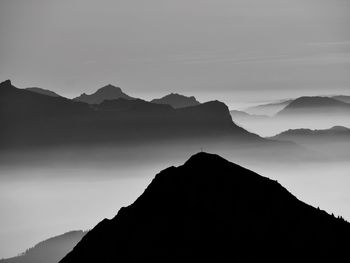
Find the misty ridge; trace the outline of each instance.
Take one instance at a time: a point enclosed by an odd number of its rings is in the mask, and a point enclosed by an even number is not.
[[[308,148],[316,151],[321,152],[334,160],[344,160],[346,161],[350,159],[350,129],[342,126],[335,126],[328,129],[311,130],[313,129],[290,129],[274,136],[269,138],[271,139],[283,141],[291,141]]]
[[[59,152],[65,149],[77,153],[75,158],[83,158],[79,151],[84,151],[88,148],[95,152],[97,148],[117,148],[127,153],[131,151],[131,155],[140,151],[139,147],[144,147],[142,151],[159,148],[156,152],[168,151],[169,147],[198,149],[202,148],[214,150],[219,147],[234,149],[243,156],[259,155],[263,158],[274,155],[260,155],[262,151],[285,152],[279,156],[292,156],[303,159],[305,154],[314,159],[312,154],[298,147],[295,143],[274,141],[263,138],[233,123],[228,107],[224,103],[217,101],[212,101],[200,103],[193,97],[187,97],[177,94],[171,94],[152,102],[130,97],[121,91],[121,89],[110,85],[105,86],[93,94],[81,96],[79,100],[87,97],[90,103],[45,94],[37,90],[17,89],[9,80],[0,84],[0,102],[1,108],[0,119],[5,128],[1,132],[0,142],[7,164],[12,162],[10,153],[14,152],[13,159],[19,159],[19,155],[28,154],[28,158],[32,158],[38,153],[39,158],[45,158],[50,155],[43,151]],[[92,101],[103,101],[98,104],[90,104]],[[57,161],[61,157],[52,157]],[[115,99],[109,99],[111,95]]]
[[[232,117],[235,122],[250,131],[254,131],[258,134],[265,137],[271,137],[276,135],[289,129],[328,129],[334,126],[341,126],[350,127],[350,96],[342,95],[336,96],[306,96],[293,99],[288,99],[271,103],[259,105],[240,110],[231,110],[230,112]]]
[[[98,147],[117,147],[122,148],[143,147],[148,148],[160,147],[159,151],[166,150],[167,145],[183,145],[198,149],[203,148],[214,151],[218,147],[225,147],[246,158],[255,159],[263,159],[269,156],[276,156],[283,159],[328,158],[327,154],[322,151],[309,148],[295,140],[287,140],[277,136],[264,138],[259,135],[259,128],[270,129],[275,125],[285,128],[280,132],[295,128],[312,128],[320,123],[328,128],[337,125],[350,126],[349,122],[350,106],[348,96],[322,97],[303,97],[296,99],[262,105],[247,109],[246,112],[234,110],[230,112],[228,107],[224,103],[217,101],[212,101],[201,103],[194,98],[172,93],[161,98],[147,101],[129,96],[119,88],[110,84],[99,89],[90,95],[84,94],[71,100],[63,97],[51,91],[39,88],[17,89],[9,80],[0,83],[0,103],[1,107],[0,120],[5,128],[1,132],[0,144],[2,150],[22,152],[56,149],[82,149]],[[270,112],[276,111],[273,116],[261,114],[254,114],[250,112]],[[264,150],[271,154],[261,154]],[[11,155],[5,154],[9,160]]]
[[[259,137],[248,132],[233,123],[226,105],[217,101],[213,101],[189,107],[175,109],[167,104],[153,103],[138,99],[131,99],[124,96],[113,100],[104,99],[100,104],[89,104],[59,97],[47,96],[30,91],[18,89],[11,85],[11,81],[1,82],[0,89],[1,121],[7,129],[2,131],[1,144],[5,147],[18,147],[63,144],[96,143],[120,143],[189,137],[205,137],[236,136],[258,141]],[[95,93],[99,95],[104,94],[109,98],[111,86],[107,86]],[[120,92],[117,88],[111,89]]]

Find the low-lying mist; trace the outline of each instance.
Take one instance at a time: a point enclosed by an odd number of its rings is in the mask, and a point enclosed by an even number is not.
[[[305,148],[292,147],[288,150],[281,146],[268,147],[254,145],[246,146],[224,140],[221,144],[200,142],[194,143],[167,143],[163,145],[146,145],[122,148],[107,146],[102,147],[11,152],[1,153],[0,206],[2,213],[0,220],[0,257],[14,256],[44,239],[75,229],[90,229],[104,218],[112,218],[120,208],[133,202],[143,191],[158,172],[172,165],[181,165],[193,154],[202,150],[219,154],[231,161],[239,164],[264,176],[277,180],[299,199],[336,215],[340,215],[350,220],[350,194],[348,190],[350,186],[350,162],[310,157],[313,153],[306,150],[304,158],[300,151]]]
[[[273,136],[289,129],[300,129],[304,128],[313,129],[328,129],[334,126],[339,126],[350,127],[350,120],[349,115],[338,115],[316,114],[314,115],[297,115],[293,116],[293,115],[273,117],[263,116],[244,116],[246,117],[233,116],[233,121],[242,127],[261,136],[266,137]]]

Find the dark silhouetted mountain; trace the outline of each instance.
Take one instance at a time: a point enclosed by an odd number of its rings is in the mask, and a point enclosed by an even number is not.
[[[282,110],[277,115],[300,114],[321,114],[325,113],[329,114],[334,113],[350,113],[350,104],[332,98],[326,97],[301,97],[296,99],[290,103]]]
[[[72,231],[46,240],[39,243],[32,248],[25,251],[25,252],[18,256],[6,259],[0,260],[0,263],[56,263],[64,257],[67,253],[71,251],[74,247],[83,237],[87,232],[81,231]]]
[[[29,87],[31,88],[27,88],[25,89],[36,93],[37,93],[49,96],[56,97],[61,97],[61,96],[54,92],[49,90],[36,87]]]
[[[169,105],[160,105],[148,102],[140,99],[130,100],[119,98],[121,99],[113,100],[106,100],[99,104],[94,106],[96,109],[104,111],[124,112],[128,111],[133,112],[137,112],[141,114],[152,112],[157,113],[167,112],[171,112],[173,108]]]
[[[205,153],[198,153],[190,158],[183,166],[166,168],[156,176],[144,192],[132,205],[122,208],[112,220],[105,219],[86,235],[68,255],[59,262],[63,263],[97,262],[244,262],[340,262],[348,257],[350,224],[340,218],[336,218],[323,211],[301,202],[278,183],[225,160],[219,156]]]
[[[98,104],[106,100],[112,100],[121,98],[131,100],[136,99],[131,97],[126,94],[119,88],[109,84],[97,90],[95,93],[88,95],[84,93],[78,97],[77,97],[72,100],[84,102],[90,104]]]
[[[289,103],[293,101],[292,99],[287,99],[289,100],[285,100],[272,103],[264,104],[256,106],[248,107],[250,108],[245,109],[245,112],[255,115],[265,115],[272,116],[274,115],[281,110],[286,107]]]
[[[194,96],[188,97],[179,94],[173,93],[170,94],[158,99],[154,99],[151,101],[152,103],[161,104],[166,104],[170,105],[174,108],[182,108],[191,106],[195,106],[200,104],[200,102],[198,102]]]
[[[54,97],[41,94],[24,89],[20,89],[16,88],[12,85],[10,79],[1,83],[0,84],[0,120],[3,121],[17,122],[22,121],[39,120],[43,118],[67,117],[73,115],[80,114],[91,110],[86,103],[74,102],[68,99],[61,97]]]
[[[100,104],[91,105],[59,97],[52,97],[17,88],[11,85],[10,81],[0,83],[0,122],[4,128],[0,132],[0,146],[5,147],[39,147],[43,145],[92,145],[96,143],[101,144],[132,144],[157,140],[193,138],[197,139],[206,138],[219,140],[223,137],[229,137],[244,141],[262,141],[263,139],[246,131],[233,123],[228,108],[224,103],[213,101],[190,107],[175,109],[168,105],[155,104],[137,99],[133,100],[121,99],[104,101]]]

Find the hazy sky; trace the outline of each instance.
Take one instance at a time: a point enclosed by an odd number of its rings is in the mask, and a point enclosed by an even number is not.
[[[350,93],[350,1],[346,0],[159,0],[138,1],[132,0],[59,0],[0,0],[0,80],[11,78],[18,87],[37,86],[53,90],[68,97],[74,97],[83,92],[90,93],[109,82],[120,87],[131,96],[149,98],[170,92],[177,92],[196,96],[199,100],[220,99],[234,107],[241,102],[314,94]]]

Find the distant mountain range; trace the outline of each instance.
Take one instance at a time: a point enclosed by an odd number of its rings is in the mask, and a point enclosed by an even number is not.
[[[229,111],[224,103],[217,101],[206,102],[201,104],[193,97],[188,97],[177,94],[171,94],[160,99],[149,102],[131,97],[112,85],[107,85],[91,95],[82,96],[88,98],[84,103],[77,98],[72,100],[51,93],[42,89],[38,90],[19,89],[13,86],[10,81],[0,82],[0,122],[4,128],[0,132],[0,149],[63,146],[122,145],[130,145],[144,143],[150,144],[154,142],[195,140],[200,144],[209,140],[223,143],[223,141],[244,143],[269,142],[250,132],[259,132],[260,127],[273,130],[267,135],[259,133],[265,137],[292,128],[318,128],[317,119],[314,112],[320,115],[322,124],[348,126],[346,122],[342,122],[349,114],[350,104],[345,103],[331,98],[315,97],[302,97],[291,102],[278,114],[274,117],[259,115],[253,115],[240,111]],[[337,109],[337,114],[328,117],[330,110]],[[303,126],[305,123],[316,125],[316,127]],[[325,106],[326,111],[318,109]],[[274,130],[274,125],[281,125]],[[284,112],[294,112],[289,114]]]
[[[306,107],[324,107],[322,106],[328,107],[332,105],[334,106],[339,102],[350,103],[350,96],[342,95],[338,95],[334,96],[304,96],[294,99],[288,99],[280,101],[250,107],[245,109],[244,112],[248,113],[252,115],[260,115],[273,116],[286,108],[287,106],[292,105],[291,107],[297,107],[301,106]]]
[[[233,110],[231,110],[230,113],[234,121],[246,120],[247,119],[264,120],[268,118],[270,117],[265,115],[260,115],[250,114],[243,111]]]
[[[39,243],[32,248],[25,251],[25,252],[18,256],[6,259],[0,259],[0,263],[56,263],[64,257],[67,253],[71,251],[78,242],[85,236],[87,232],[81,231],[72,231],[46,240]]]
[[[300,201],[278,183],[225,160],[219,156],[201,152],[191,157],[184,165],[177,167],[169,167],[158,174],[144,192],[132,205],[122,208],[112,220],[105,219],[86,235],[59,263],[97,262],[269,262],[341,262],[348,257],[350,224],[341,218],[337,218]]]
[[[281,138],[287,136],[303,136],[301,137],[308,136],[312,136],[310,137],[317,136],[332,136],[337,135],[335,136],[342,135],[350,135],[350,129],[342,126],[335,126],[329,129],[316,130],[306,129],[291,129],[274,136],[274,138]]]
[[[330,141],[335,142],[345,140],[350,140],[350,129],[342,126],[335,126],[329,129],[316,130],[306,129],[291,129],[269,138],[279,140],[289,140],[294,141],[299,143],[303,143],[307,142],[310,143],[314,141],[323,142],[325,143]]]
[[[54,145],[86,145],[101,144],[150,142],[154,140],[196,138],[210,138],[219,139],[223,137],[231,137],[241,140],[254,141],[263,139],[246,131],[233,123],[227,106],[219,101],[208,102],[190,107],[175,109],[168,105],[157,104],[137,99],[128,99],[105,100],[99,104],[89,104],[60,97],[47,96],[23,89],[18,89],[12,85],[10,81],[6,81],[0,84],[0,121],[5,128],[0,131],[0,144],[4,147],[36,147]],[[102,90],[119,90],[113,87],[108,87]]]
[[[324,97],[301,97],[294,100],[287,105],[287,106],[277,113],[278,116],[282,115],[293,114],[319,114],[346,113],[350,114],[350,104],[332,98]]]
[[[349,161],[350,155],[350,129],[345,127],[339,126],[335,126],[329,129],[318,129],[314,130],[308,129],[291,129],[269,138],[270,139],[282,141],[288,141],[296,143],[299,145],[307,147],[308,149],[316,151],[323,154],[324,156],[328,156],[328,158],[332,158],[338,161],[343,160]]]
[[[271,103],[254,106],[248,108],[244,110],[246,112],[253,115],[261,115],[272,116],[274,115],[285,107],[291,102],[294,100],[290,99],[287,99],[289,100],[285,100]]]
[[[25,89],[36,93],[37,93],[49,96],[56,97],[61,97],[61,96],[54,92],[49,90],[36,87],[29,87],[31,88],[27,88]]]
[[[94,93],[90,95],[85,94],[85,93],[73,99],[73,100],[83,102],[90,104],[99,104],[107,100],[125,99],[126,100],[133,100],[137,99],[126,94],[118,87],[109,84],[109,85],[103,87],[99,89]],[[156,104],[164,104],[169,105],[176,109],[181,108],[192,106],[196,106],[200,104],[193,96],[189,97],[180,94],[172,93],[170,94],[158,99],[154,99],[149,102]]]
[[[338,95],[336,96],[332,96],[331,98],[347,103],[350,103],[350,96],[342,95]]]
[[[194,96],[188,97],[179,94],[173,93],[170,94],[158,99],[154,99],[150,101],[153,103],[160,104],[166,104],[170,105],[174,108],[182,108],[192,106],[196,106],[200,104],[200,102],[198,102]]]
[[[121,89],[121,88],[113,86],[113,85],[109,84],[97,90],[95,93],[88,95],[84,93],[77,97],[72,100],[83,102],[90,104],[98,104],[104,101],[105,100],[112,100],[121,98],[131,100],[136,99],[124,93]]]
[[[90,95],[84,93],[72,100],[77,101],[84,102],[90,104],[99,104],[106,100],[113,100],[120,99],[133,100],[137,99],[126,94],[118,87],[114,86],[110,84],[99,89],[94,93]],[[185,107],[196,106],[200,104],[193,95],[189,97],[176,93],[172,93],[158,99],[154,99],[149,102],[159,104],[164,104],[169,105],[176,109]],[[45,89],[34,87],[25,89],[27,90],[44,95],[55,97],[63,97],[52,91]]]
[[[244,111],[231,110],[231,115],[234,122],[250,131],[265,137],[280,133],[289,129],[298,129],[302,128],[309,129],[323,129],[334,126],[343,126],[350,127],[350,103],[346,103],[350,96],[340,95],[329,97],[312,96],[306,97],[306,96],[291,100],[287,100],[280,102],[272,103],[249,108]]]

